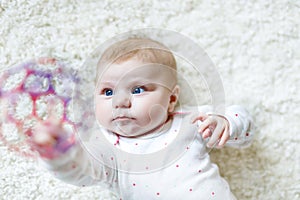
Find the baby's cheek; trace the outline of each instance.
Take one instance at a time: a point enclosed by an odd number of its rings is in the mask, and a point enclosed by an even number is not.
[[[99,124],[100,123],[102,125],[107,125],[108,122],[110,117],[112,114],[111,115],[111,110],[106,107],[102,106],[96,106],[95,115],[96,113],[96,118]]]
[[[167,109],[163,106],[159,104],[156,104],[152,106],[149,110],[149,116],[153,124],[154,123],[160,124],[166,121],[167,115]]]

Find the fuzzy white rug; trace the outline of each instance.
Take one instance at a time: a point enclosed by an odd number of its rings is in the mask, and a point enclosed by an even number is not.
[[[75,66],[80,66],[97,46],[112,36],[133,29],[151,27],[164,28],[177,31],[190,37],[202,46],[215,63],[222,78],[226,94],[226,104],[243,104],[255,118],[257,130],[253,144],[249,149],[239,150],[227,148],[211,152],[212,158],[220,167],[221,173],[229,182],[233,191],[238,199],[300,199],[300,193],[300,77],[300,0],[264,1],[251,1],[241,0],[219,1],[176,0],[174,1],[160,0],[138,1],[56,0],[0,0],[0,70],[31,58],[45,56],[54,56],[67,60]],[[53,178],[34,161],[17,156],[2,145],[0,149],[0,199],[114,199],[110,192],[99,187],[78,188],[64,183]]]

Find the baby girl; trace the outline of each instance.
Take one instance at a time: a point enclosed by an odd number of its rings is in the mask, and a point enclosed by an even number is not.
[[[177,82],[176,62],[174,57],[167,47],[160,43],[147,38],[132,38],[117,42],[109,47],[102,55],[97,67],[97,81],[95,92],[95,115],[99,128],[84,145],[77,139],[67,150],[49,158],[41,156],[45,167],[52,172],[58,178],[74,185],[83,186],[102,184],[115,191],[123,200],[158,199],[170,200],[177,199],[223,199],[236,199],[231,192],[228,184],[219,174],[218,167],[210,161],[207,147],[215,147],[220,148],[226,145],[237,147],[244,147],[251,143],[253,125],[251,117],[245,109],[240,106],[231,106],[227,107],[224,114],[214,112],[213,106],[205,106],[181,108],[178,104],[180,88]],[[61,124],[53,119],[50,119],[37,125],[34,136],[34,148],[43,155],[44,149],[54,148],[59,136],[66,133]],[[107,140],[107,145],[103,146],[103,141]],[[126,152],[121,154],[115,152]]]

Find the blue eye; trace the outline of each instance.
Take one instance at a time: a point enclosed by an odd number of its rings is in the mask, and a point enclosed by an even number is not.
[[[112,96],[113,94],[113,90],[111,89],[105,89],[103,92],[104,95],[107,96]]]
[[[140,87],[137,87],[133,88],[132,93],[133,94],[139,94],[145,92],[145,89],[144,88],[139,86]]]

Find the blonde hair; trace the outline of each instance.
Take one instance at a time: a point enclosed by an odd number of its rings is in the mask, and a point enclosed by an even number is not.
[[[105,50],[100,59],[98,63],[97,70],[97,78],[99,74],[99,69],[105,66],[115,63],[121,63],[133,58],[135,58],[142,62],[149,63],[154,63],[163,65],[172,68],[175,72],[177,69],[176,61],[171,51],[167,47],[160,43],[151,39],[147,38],[130,38],[115,43]]]

